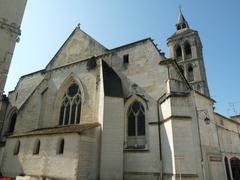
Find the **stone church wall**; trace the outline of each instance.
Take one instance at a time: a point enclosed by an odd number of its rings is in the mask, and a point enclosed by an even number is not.
[[[99,148],[98,145],[99,129],[92,130],[82,134],[64,134],[44,136],[39,136],[23,137],[19,139],[21,143],[20,150],[18,155],[13,155],[15,144],[18,138],[10,138],[7,142],[1,169],[3,173],[9,176],[13,177],[19,175],[23,173],[26,175],[40,177],[54,178],[65,179],[63,178],[72,179],[96,179],[98,175],[97,165]],[[58,141],[64,137],[64,150],[63,154],[57,154],[58,145]],[[41,141],[39,154],[34,155],[33,152],[35,142],[38,138]]]
[[[87,71],[86,66],[86,62],[82,62],[77,64],[55,70],[51,72],[47,72],[50,74],[45,74],[45,79],[38,85],[30,96],[26,101],[19,111],[16,126],[15,132],[22,132],[29,131],[33,129],[45,127],[52,127],[58,125],[59,112],[62,101],[61,100],[63,96],[71,82],[74,82],[74,78],[81,84],[82,88],[82,96],[83,100],[81,117],[81,123],[88,123],[97,121],[97,109],[98,104],[94,102],[97,97],[96,90],[96,78],[98,70],[93,70],[90,72]],[[19,94],[22,92],[19,90]]]
[[[167,59],[159,51],[151,39],[147,39],[110,50],[105,48],[77,27],[44,70],[39,71],[22,77],[14,90],[9,95],[10,104],[7,110],[3,133],[7,132],[12,112],[18,111],[14,134],[7,139],[5,148],[0,148],[1,171],[6,175],[15,176],[24,172],[26,175],[50,178],[75,179],[145,179],[176,179],[180,177],[185,180],[208,179],[220,179],[225,176],[223,157],[238,157],[240,149],[239,130],[239,123],[230,120],[213,112],[213,100],[191,89],[174,60],[167,65],[160,65],[159,61]],[[101,126],[90,131],[46,135],[16,135],[39,129],[58,127],[60,111],[64,95],[72,83],[77,83],[81,91],[81,113],[80,124],[99,122]],[[139,135],[134,129],[135,135],[128,134],[128,109],[135,100],[139,102],[139,106],[144,113],[145,128],[144,133]],[[56,154],[58,140],[62,138],[66,141],[64,154]],[[41,143],[40,154],[33,155],[34,144],[38,138]],[[17,139],[22,143],[19,154],[13,154]],[[193,60],[201,57],[194,44],[192,51]],[[135,128],[139,125],[135,118]],[[200,74],[194,74],[197,79]]]
[[[112,59],[108,61],[117,72],[121,72],[125,76],[133,83],[135,83],[145,90],[145,92],[151,96],[156,99],[160,97],[165,89],[165,84],[164,82],[167,78],[167,69],[159,65],[159,63],[163,58],[156,49],[151,41],[152,40],[148,40],[143,43],[140,43],[133,46],[130,45],[128,48],[120,48],[116,50],[116,54],[113,53]],[[129,64],[123,64],[123,56],[127,54],[129,55]],[[112,51],[115,52],[115,50]],[[120,73],[119,74],[121,77]]]
[[[107,52],[107,49],[84,32],[77,27],[70,36],[64,44],[60,50],[55,56],[49,64],[48,63],[47,69],[53,69],[58,67],[62,67],[63,65],[70,64],[74,62],[84,60],[88,58],[90,58],[94,56],[98,56],[103,54]]]

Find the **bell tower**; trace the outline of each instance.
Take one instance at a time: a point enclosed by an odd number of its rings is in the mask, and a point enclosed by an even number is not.
[[[176,25],[176,31],[171,37],[167,39],[167,43],[169,51],[170,58],[175,59],[180,67],[182,71],[182,72],[190,84],[192,85],[193,89],[208,97],[210,96],[208,86],[205,69],[202,51],[202,45],[198,32],[194,30],[190,29],[190,28],[181,11],[180,9],[178,21]]]

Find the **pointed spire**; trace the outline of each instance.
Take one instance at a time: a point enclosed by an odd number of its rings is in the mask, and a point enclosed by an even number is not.
[[[183,23],[186,21],[182,13],[181,6],[179,6],[179,13],[178,24]]]
[[[179,16],[178,21],[176,25],[177,31],[180,30],[187,28],[189,28],[189,26],[183,15],[181,8],[181,6],[179,6]]]

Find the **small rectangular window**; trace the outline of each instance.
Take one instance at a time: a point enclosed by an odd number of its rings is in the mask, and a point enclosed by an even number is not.
[[[20,150],[20,141],[18,140],[15,145],[13,154],[16,155],[18,155]]]
[[[63,154],[64,152],[64,139],[61,139],[58,143],[57,150],[57,154]]]
[[[40,140],[37,140],[34,145],[33,154],[34,155],[38,155],[40,151]]]
[[[129,55],[127,54],[123,56],[123,64],[129,64]]]

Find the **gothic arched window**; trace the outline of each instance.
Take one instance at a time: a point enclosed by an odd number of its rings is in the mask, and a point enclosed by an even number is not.
[[[70,85],[62,100],[61,108],[60,110],[59,125],[80,124],[81,106],[81,94],[79,86],[75,83],[74,83]]]
[[[128,106],[127,105],[126,118],[126,130],[127,128],[126,135],[127,139],[126,140],[126,148],[135,149],[142,149],[146,148],[146,117],[144,105],[139,101],[135,100]]]
[[[192,56],[191,46],[187,41],[184,46],[184,47],[186,58],[191,58]]]
[[[14,132],[16,122],[17,116],[17,114],[18,113],[14,112],[11,117],[10,121],[10,125],[9,128],[8,133],[11,134]]]
[[[130,105],[130,106],[128,110],[128,136],[144,136],[145,134],[145,113],[143,105],[140,102],[136,101]]]
[[[181,59],[182,57],[182,52],[180,44],[179,46],[178,44],[175,48],[176,57],[177,59]]]
[[[194,81],[194,77],[193,68],[191,64],[189,64],[188,67],[187,71],[188,69],[188,77],[187,75],[188,78],[187,79],[189,82]]]
[[[39,154],[40,148],[40,140],[38,140],[40,139],[36,140],[34,145],[33,154],[35,155]]]

